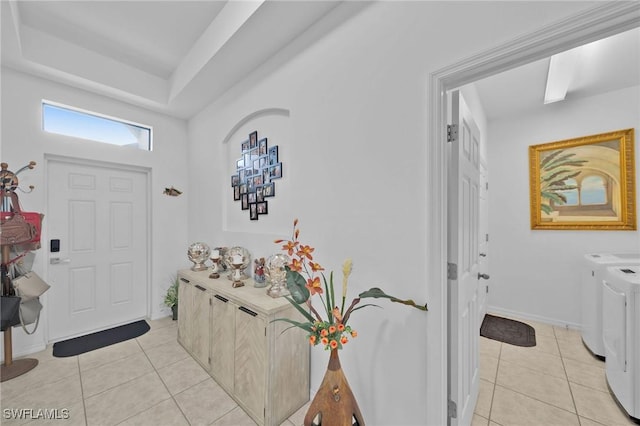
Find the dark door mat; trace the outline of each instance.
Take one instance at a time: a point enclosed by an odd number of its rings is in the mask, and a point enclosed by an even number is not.
[[[146,333],[150,328],[149,324],[144,320],[140,320],[132,323],[120,326],[94,333],[59,342],[54,343],[53,348],[53,356],[58,357],[67,357],[77,355],[97,349],[138,337]]]
[[[518,321],[486,314],[483,320],[480,331],[480,335],[487,338],[518,346],[527,347],[531,347],[536,346],[535,332],[534,328],[527,324]]]

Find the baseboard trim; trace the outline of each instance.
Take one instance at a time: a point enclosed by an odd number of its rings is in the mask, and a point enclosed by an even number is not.
[[[541,316],[529,313],[511,310],[495,306],[489,305],[487,308],[487,313],[491,313],[511,317],[518,319],[534,321],[546,324],[580,331],[581,329],[581,324],[563,321],[558,319]]]
[[[44,351],[47,347],[43,342],[42,344],[32,345],[24,347],[21,347],[17,350],[12,353],[12,358],[15,359],[33,354],[39,352]],[[4,353],[2,353],[2,357],[0,359],[3,364],[4,362]],[[15,347],[11,349],[16,349]]]

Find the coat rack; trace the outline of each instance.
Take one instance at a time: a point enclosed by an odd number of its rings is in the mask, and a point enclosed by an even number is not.
[[[10,325],[4,332],[4,362],[0,367],[0,381],[3,382],[14,378],[26,373],[36,367],[38,363],[38,359],[28,358],[13,360],[12,343],[12,328]],[[32,160],[28,165],[24,166],[15,173],[8,171],[8,163],[1,163],[0,180],[0,189],[2,193],[2,200],[1,211],[11,211],[10,195],[18,189],[18,180],[17,175],[24,170],[34,168],[36,163]],[[10,262],[11,250],[11,245],[6,244],[1,246],[1,258],[2,266],[7,268]],[[12,284],[7,290],[3,284],[2,289],[2,296],[8,296],[14,293]],[[33,190],[33,186],[30,186],[30,191]]]

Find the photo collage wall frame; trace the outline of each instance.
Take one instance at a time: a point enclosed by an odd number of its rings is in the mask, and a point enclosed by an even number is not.
[[[241,210],[248,210],[250,220],[258,220],[260,215],[268,214],[268,203],[267,198],[275,196],[275,180],[282,178],[282,164],[279,160],[278,145],[269,147],[267,137],[258,140],[258,132],[254,131],[249,134],[249,139],[241,142],[241,156],[236,161],[235,168],[236,172],[231,177],[234,201],[240,201]]]

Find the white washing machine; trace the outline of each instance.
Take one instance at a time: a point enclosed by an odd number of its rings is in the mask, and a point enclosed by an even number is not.
[[[607,267],[611,266],[627,264],[628,265],[636,264],[640,265],[640,253],[616,254],[602,253],[584,255],[585,263],[583,267],[581,283],[582,313],[581,318],[582,326],[581,330],[583,342],[592,353],[602,359],[605,356],[602,338],[602,282]]]
[[[624,265],[608,267],[602,284],[603,322],[603,340],[605,349],[606,365],[606,377],[610,389],[620,404],[625,410],[636,422],[640,422],[640,265]]]

